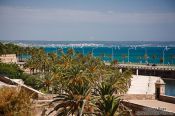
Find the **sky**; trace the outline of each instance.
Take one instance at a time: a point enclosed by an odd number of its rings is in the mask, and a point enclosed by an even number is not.
[[[175,41],[175,0],[0,0],[0,40],[42,40],[65,41]]]

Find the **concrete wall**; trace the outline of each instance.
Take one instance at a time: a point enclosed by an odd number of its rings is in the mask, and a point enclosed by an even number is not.
[[[121,97],[121,98],[125,100],[154,100],[155,99],[155,95],[149,94],[126,94]]]

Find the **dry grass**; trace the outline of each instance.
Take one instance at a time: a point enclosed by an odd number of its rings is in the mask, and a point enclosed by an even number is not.
[[[4,88],[0,88],[0,116],[2,115],[5,116],[31,116],[31,107],[32,103],[30,97],[31,99],[31,95],[28,94],[24,91],[20,90],[20,88],[10,88],[6,87]]]

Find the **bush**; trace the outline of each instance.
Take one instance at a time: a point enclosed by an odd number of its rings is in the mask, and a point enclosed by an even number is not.
[[[42,88],[43,87],[42,82],[40,79],[39,75],[31,75],[23,73],[23,71],[17,66],[19,65],[14,64],[10,64],[0,63],[0,75],[3,75],[8,77],[12,79],[22,79],[26,85],[31,86],[33,88],[38,90]]]
[[[0,63],[0,74],[7,76],[10,78],[15,79],[19,78],[20,79],[23,73],[23,71],[19,68],[17,64],[10,64]]]
[[[32,87],[33,88],[39,90],[43,87],[42,85],[42,81],[40,79],[38,75],[34,75],[24,74],[22,76],[24,83],[25,84]]]
[[[30,116],[32,101],[31,103],[30,95],[26,93],[27,92],[21,90],[18,88],[10,88],[6,87],[4,88],[0,88],[0,116],[2,115],[5,116]]]

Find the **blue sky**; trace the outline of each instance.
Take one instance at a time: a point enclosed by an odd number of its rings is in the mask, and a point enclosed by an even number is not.
[[[69,40],[73,41],[78,40],[84,41],[82,40],[96,41],[100,40],[105,41],[131,41],[135,40],[144,41],[171,41],[175,40],[175,0],[0,0],[0,40],[65,40]]]

